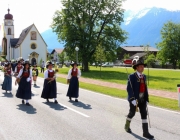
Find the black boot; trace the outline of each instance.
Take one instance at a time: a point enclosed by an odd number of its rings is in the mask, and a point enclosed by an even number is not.
[[[22,104],[25,104],[24,100],[22,100]]]
[[[49,102],[49,99],[47,99],[47,102]]]
[[[150,139],[153,139],[155,137],[149,133],[148,128],[148,123],[144,123],[142,124],[143,132],[143,137]]]
[[[78,102],[78,99],[75,99],[75,102]]]
[[[58,101],[56,100],[53,102],[56,104],[58,104]]]
[[[131,121],[127,120],[126,119],[125,130],[127,133],[132,133],[131,128],[130,130],[130,125]]]
[[[70,102],[72,99],[70,96],[69,98]]]

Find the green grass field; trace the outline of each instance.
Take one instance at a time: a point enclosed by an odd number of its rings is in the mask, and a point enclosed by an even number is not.
[[[84,89],[91,90],[91,91],[98,92],[102,94],[109,95],[114,97],[126,99],[127,97],[127,92],[124,90],[120,90],[113,88],[106,87],[94,85],[93,84],[89,84],[81,82],[80,83],[80,87]],[[180,111],[180,110],[178,106],[178,101],[176,100],[170,99],[159,97],[153,96],[148,97],[150,98],[150,104],[154,106],[158,106],[159,107],[168,109],[178,111]],[[64,78],[57,78],[57,82],[58,82],[66,84],[67,80]],[[43,77],[43,74],[41,73],[38,75],[41,77]]]
[[[164,90],[176,92],[177,90],[177,84],[180,84],[180,71],[176,70],[164,70],[154,69],[150,69],[149,72],[149,88],[154,89]],[[82,77],[88,78],[97,79],[105,81],[117,83],[122,84],[126,84],[127,82],[127,76],[126,69],[122,67],[108,68],[102,68],[102,70],[100,73],[100,68],[92,67],[90,67],[90,72],[84,72],[82,73]],[[61,68],[59,72],[59,73],[66,74],[68,73],[69,68]],[[135,71],[131,68],[127,68],[129,74],[134,72]],[[145,69],[144,74],[148,75],[148,71],[149,70]]]

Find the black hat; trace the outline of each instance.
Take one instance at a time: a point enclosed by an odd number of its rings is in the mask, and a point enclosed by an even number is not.
[[[23,66],[26,66],[24,65],[29,64],[29,66],[31,66],[29,62],[29,59],[28,59],[23,62]]]
[[[136,69],[136,67],[140,65],[144,65],[146,67],[148,65],[144,64],[143,60],[139,59],[139,57],[137,57],[133,59],[132,62],[132,66],[135,71]]]
[[[12,63],[9,62],[5,62],[4,66],[7,67]]]
[[[46,67],[47,69],[49,65],[53,65],[54,64],[50,61],[47,61],[46,63]]]
[[[78,66],[77,62],[73,62],[72,60],[71,64],[72,68],[75,64],[76,65]]]

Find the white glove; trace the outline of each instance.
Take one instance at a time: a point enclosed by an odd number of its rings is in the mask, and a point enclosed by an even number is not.
[[[31,78],[27,78],[27,82],[30,82]]]
[[[132,101],[131,102],[135,107],[137,105],[136,100],[134,100]]]

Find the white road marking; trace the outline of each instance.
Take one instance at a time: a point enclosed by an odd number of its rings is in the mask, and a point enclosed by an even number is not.
[[[76,110],[69,107],[65,105],[60,103],[61,106],[62,104],[62,106],[67,108],[72,111],[85,117],[89,118],[90,116],[87,115]]]
[[[88,90],[80,88],[82,90],[87,92],[91,92],[91,93],[106,97],[111,98],[122,101],[127,102],[127,100],[125,99],[118,98],[107,95],[105,95],[101,93],[95,92]],[[152,108],[156,108],[156,109],[168,112],[180,115],[180,112],[176,111],[168,110],[169,109],[164,109],[162,108],[149,105],[148,106]],[[61,84],[68,87],[68,85],[62,83],[58,83],[56,84]],[[43,79],[44,78],[38,77],[39,79]],[[17,90],[17,86],[15,86],[16,88]],[[88,115],[83,114],[86,116]],[[3,76],[2,74],[1,77]],[[69,108],[68,106],[67,108]]]

